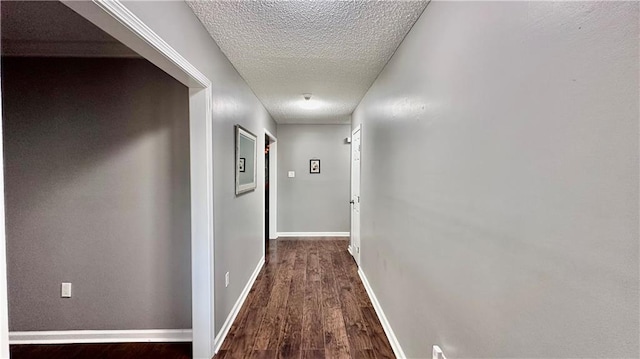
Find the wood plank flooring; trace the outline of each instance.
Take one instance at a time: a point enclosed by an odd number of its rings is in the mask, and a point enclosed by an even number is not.
[[[357,266],[347,251],[348,240],[332,238],[316,239],[282,239],[270,242],[264,268],[258,277],[215,359],[244,358],[297,358],[301,359],[342,358],[394,358],[392,350],[370,301],[357,273]]]
[[[331,238],[317,239],[280,239],[269,244],[265,265],[258,277],[215,359],[256,358],[272,359],[281,358],[310,359],[337,358],[394,358],[391,347],[358,275],[355,263],[347,251],[348,240]],[[191,343],[125,343],[119,344],[27,345],[12,345],[11,349],[11,359],[80,359],[84,358],[101,359],[186,359],[191,357]]]

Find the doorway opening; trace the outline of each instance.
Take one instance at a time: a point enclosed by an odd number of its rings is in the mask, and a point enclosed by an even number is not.
[[[265,240],[268,248],[269,232],[270,227],[269,218],[269,172],[269,157],[270,143],[269,138],[266,134],[265,137],[265,186],[265,229]]]
[[[360,265],[360,183],[361,161],[361,125],[359,125],[352,131],[351,146],[351,202],[351,238],[349,250],[359,267]]]
[[[275,136],[265,129],[264,133],[265,147],[264,190],[264,239],[264,249],[263,253],[266,255],[269,245],[269,241],[277,239],[277,156],[277,141]]]
[[[213,249],[213,160],[210,154],[213,142],[211,101],[212,97],[211,81],[118,1],[95,0],[91,2],[63,1],[62,3],[124,45],[115,49],[114,57],[128,57],[131,52],[149,61],[188,88],[188,100],[189,166],[190,198],[191,250],[191,301],[190,305],[191,329],[187,328],[171,330],[147,330],[142,334],[136,329],[119,331],[115,334],[102,331],[91,333],[89,337],[52,338],[60,332],[42,331],[46,337],[59,343],[63,340],[72,342],[80,340],[105,342],[109,340],[123,341],[162,341],[171,342],[180,341],[191,342],[193,358],[211,358],[214,353],[215,339],[213,303],[214,294]],[[0,279],[0,349],[0,357],[8,357],[9,347],[9,336],[7,332],[7,299],[5,295],[6,284]],[[79,41],[55,57],[71,57],[88,42]],[[12,52],[33,49],[18,42],[11,48],[7,48],[4,39],[2,48]],[[114,46],[87,46],[93,50],[114,50]],[[0,244],[4,250],[4,227],[0,225]],[[5,253],[0,251],[0,266],[4,267]],[[3,159],[0,155],[0,168],[4,167]],[[30,46],[42,42],[26,42]],[[33,337],[24,337],[25,341],[32,341]],[[125,130],[140,130],[137,126]],[[13,338],[16,343],[19,338],[14,333]],[[4,203],[4,194],[0,199],[0,204]],[[0,136],[0,149],[4,141]],[[50,39],[52,34],[47,34],[46,39]],[[91,160],[101,160],[94,156]],[[67,109],[76,109],[73,105]],[[59,141],[54,144],[65,144]],[[0,189],[3,182],[0,178]]]
[[[12,354],[33,350],[30,344],[77,344],[83,341],[178,341],[188,343],[180,347],[184,355],[191,355],[192,302],[191,298],[190,193],[189,88],[60,2],[2,2],[2,96],[5,203],[9,333]],[[114,301],[108,294],[115,288],[125,289],[127,295]],[[69,327],[82,332],[109,329],[91,335],[68,331]],[[140,334],[139,330],[154,329],[158,331]],[[140,270],[141,262],[149,271]],[[183,294],[176,301],[175,292]]]

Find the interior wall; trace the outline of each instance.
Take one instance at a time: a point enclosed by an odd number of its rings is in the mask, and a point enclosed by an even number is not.
[[[639,356],[638,116],[639,112],[638,2],[431,2],[355,111],[352,126],[363,123],[362,202],[362,267],[407,357],[430,357],[431,346],[438,343],[450,358],[635,358]]]
[[[350,125],[288,125],[278,125],[278,232],[350,232],[350,145],[344,141],[350,134]],[[321,159],[320,174],[310,174],[310,159]],[[295,178],[288,178],[288,171],[295,171]]]
[[[143,59],[3,58],[3,97],[6,182],[9,315],[11,331],[131,329],[191,329],[190,218],[188,88]],[[72,298],[60,298],[61,282],[72,282]]]
[[[7,279],[6,262],[6,251],[5,210],[5,195],[0,196],[0,224],[0,358],[9,359],[8,319]],[[3,135],[2,126],[0,126],[0,189],[4,194],[4,166]],[[0,58],[0,109],[2,108],[2,62]],[[0,110],[0,122],[3,122],[3,118],[2,111]]]
[[[213,101],[213,148],[215,248],[215,276],[214,280],[215,300],[215,326],[217,335],[263,255],[264,195],[264,179],[262,175],[257,176],[257,187],[254,191],[235,197],[235,174],[234,125],[238,124],[255,134],[262,134],[265,128],[272,134],[277,135],[275,122],[202,25],[187,4],[181,1],[123,1],[123,4],[187,60],[212,81]],[[264,169],[264,156],[257,155],[257,169]],[[258,136],[257,149],[264,148],[264,136]],[[230,272],[230,285],[225,287],[225,272]]]

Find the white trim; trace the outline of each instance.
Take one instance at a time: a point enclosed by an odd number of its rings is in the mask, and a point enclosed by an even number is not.
[[[189,95],[190,113],[189,117],[190,125],[190,172],[191,194],[191,233],[192,327],[194,332],[193,349],[194,358],[209,358],[213,357],[215,328],[214,296],[214,270],[213,185],[212,149],[211,88],[202,89],[189,89]]]
[[[265,133],[272,141],[270,145],[269,160],[269,189],[270,193],[269,204],[269,212],[270,216],[269,221],[269,239],[277,239],[277,216],[278,186],[277,175],[278,171],[277,150],[277,138],[265,128]]]
[[[350,232],[278,232],[278,237],[350,237]]]
[[[398,340],[394,333],[392,328],[387,318],[384,313],[380,304],[364,273],[360,267],[358,273],[360,277],[368,295],[379,318],[382,326],[393,350],[395,355],[399,359],[406,359],[406,355],[402,349]]]
[[[215,345],[214,354],[217,354],[221,347],[231,327],[244,303],[248,295],[260,272],[264,265],[265,261],[264,255],[259,261],[253,273],[249,279],[242,292],[228,316],[219,332],[214,341]]]
[[[269,130],[265,128],[264,130],[266,135],[273,139],[274,139],[274,141],[276,140],[276,136],[273,135]]]
[[[351,254],[353,256],[352,248],[350,244],[347,249],[349,254]]]
[[[354,159],[354,146],[353,139],[359,131],[360,140],[358,145],[361,147],[358,150],[361,160],[362,126],[360,123],[351,131],[350,146],[350,197],[351,201],[350,208],[350,231],[355,234],[350,237],[350,246],[352,249],[350,252],[358,267],[360,267],[361,229],[361,211],[360,202],[361,188],[361,161],[358,161],[358,181],[356,181],[354,174],[356,171],[356,162]],[[357,195],[354,193],[356,185],[357,184]],[[356,217],[356,205],[358,209],[358,214]]]
[[[214,264],[213,181],[212,85],[211,81],[118,0],[100,0],[86,1],[60,0],[67,6],[169,74],[189,88],[190,163],[191,197],[191,257],[193,358],[212,358],[214,351],[215,323]]]
[[[190,342],[192,339],[192,329],[152,329],[150,330],[84,330],[62,331],[35,331],[9,332],[9,343],[13,345],[16,344],[65,344],[88,343],[114,343],[137,342]]]
[[[93,0],[93,2],[123,25],[132,32],[136,34],[157,52],[163,55],[186,74],[199,83],[200,87],[211,87],[211,81],[194,66],[183,57],[172,47],[158,35],[140,19],[118,0]]]

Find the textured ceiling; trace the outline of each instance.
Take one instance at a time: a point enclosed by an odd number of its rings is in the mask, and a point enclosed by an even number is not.
[[[222,50],[278,123],[349,123],[351,114],[406,34],[425,8],[427,1],[199,1],[187,2]],[[305,102],[302,93],[313,93],[311,101]]]

